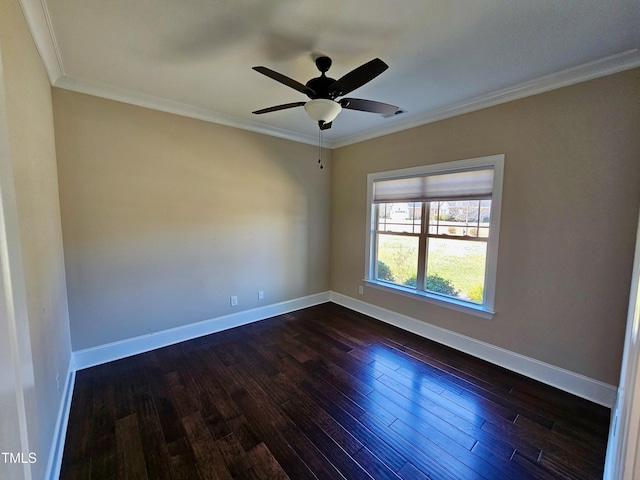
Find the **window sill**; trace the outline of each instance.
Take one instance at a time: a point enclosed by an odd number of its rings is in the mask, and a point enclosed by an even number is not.
[[[419,292],[415,290],[378,281],[365,279],[364,281],[367,286],[414,299],[437,305],[483,318],[488,319],[492,319],[495,312],[486,309],[480,305],[475,305],[449,298],[445,299],[442,297],[424,292]]]

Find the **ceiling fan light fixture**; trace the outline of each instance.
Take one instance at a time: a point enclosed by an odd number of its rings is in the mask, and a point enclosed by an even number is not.
[[[326,99],[314,99],[305,103],[304,107],[308,115],[316,122],[329,123],[333,121],[342,110],[342,106],[338,103],[332,100]]]

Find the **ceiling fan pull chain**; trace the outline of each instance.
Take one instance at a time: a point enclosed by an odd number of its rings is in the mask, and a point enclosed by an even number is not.
[[[318,151],[318,163],[320,167],[320,169],[323,169],[322,156],[322,130],[323,129],[319,128],[319,132]]]

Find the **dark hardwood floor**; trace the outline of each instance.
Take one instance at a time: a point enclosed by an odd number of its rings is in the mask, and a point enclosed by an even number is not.
[[[77,372],[61,471],[61,479],[191,479],[399,479],[602,479],[610,410],[335,305],[328,303]]]

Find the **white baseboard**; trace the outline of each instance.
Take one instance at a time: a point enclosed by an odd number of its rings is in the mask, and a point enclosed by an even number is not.
[[[547,384],[607,407],[611,408],[614,403],[617,391],[617,387],[598,381],[582,375],[475,339],[371,304],[336,292],[331,292],[330,300],[335,303],[445,345]]]
[[[61,402],[54,431],[54,435],[47,465],[46,474],[46,479],[53,480],[58,480],[61,466],[71,405],[75,381],[75,368],[73,355],[72,354],[69,364],[61,399]]]
[[[85,349],[74,352],[75,369],[79,370],[109,362],[177,343],[250,323],[329,301],[330,293],[325,292],[235,313],[145,335]]]
[[[79,370],[188,340],[330,301],[458,350],[589,400],[609,408],[613,406],[617,391],[616,387],[582,375],[481,341],[354,298],[334,292],[325,292],[240,312],[158,332],[73,352],[75,369]]]

